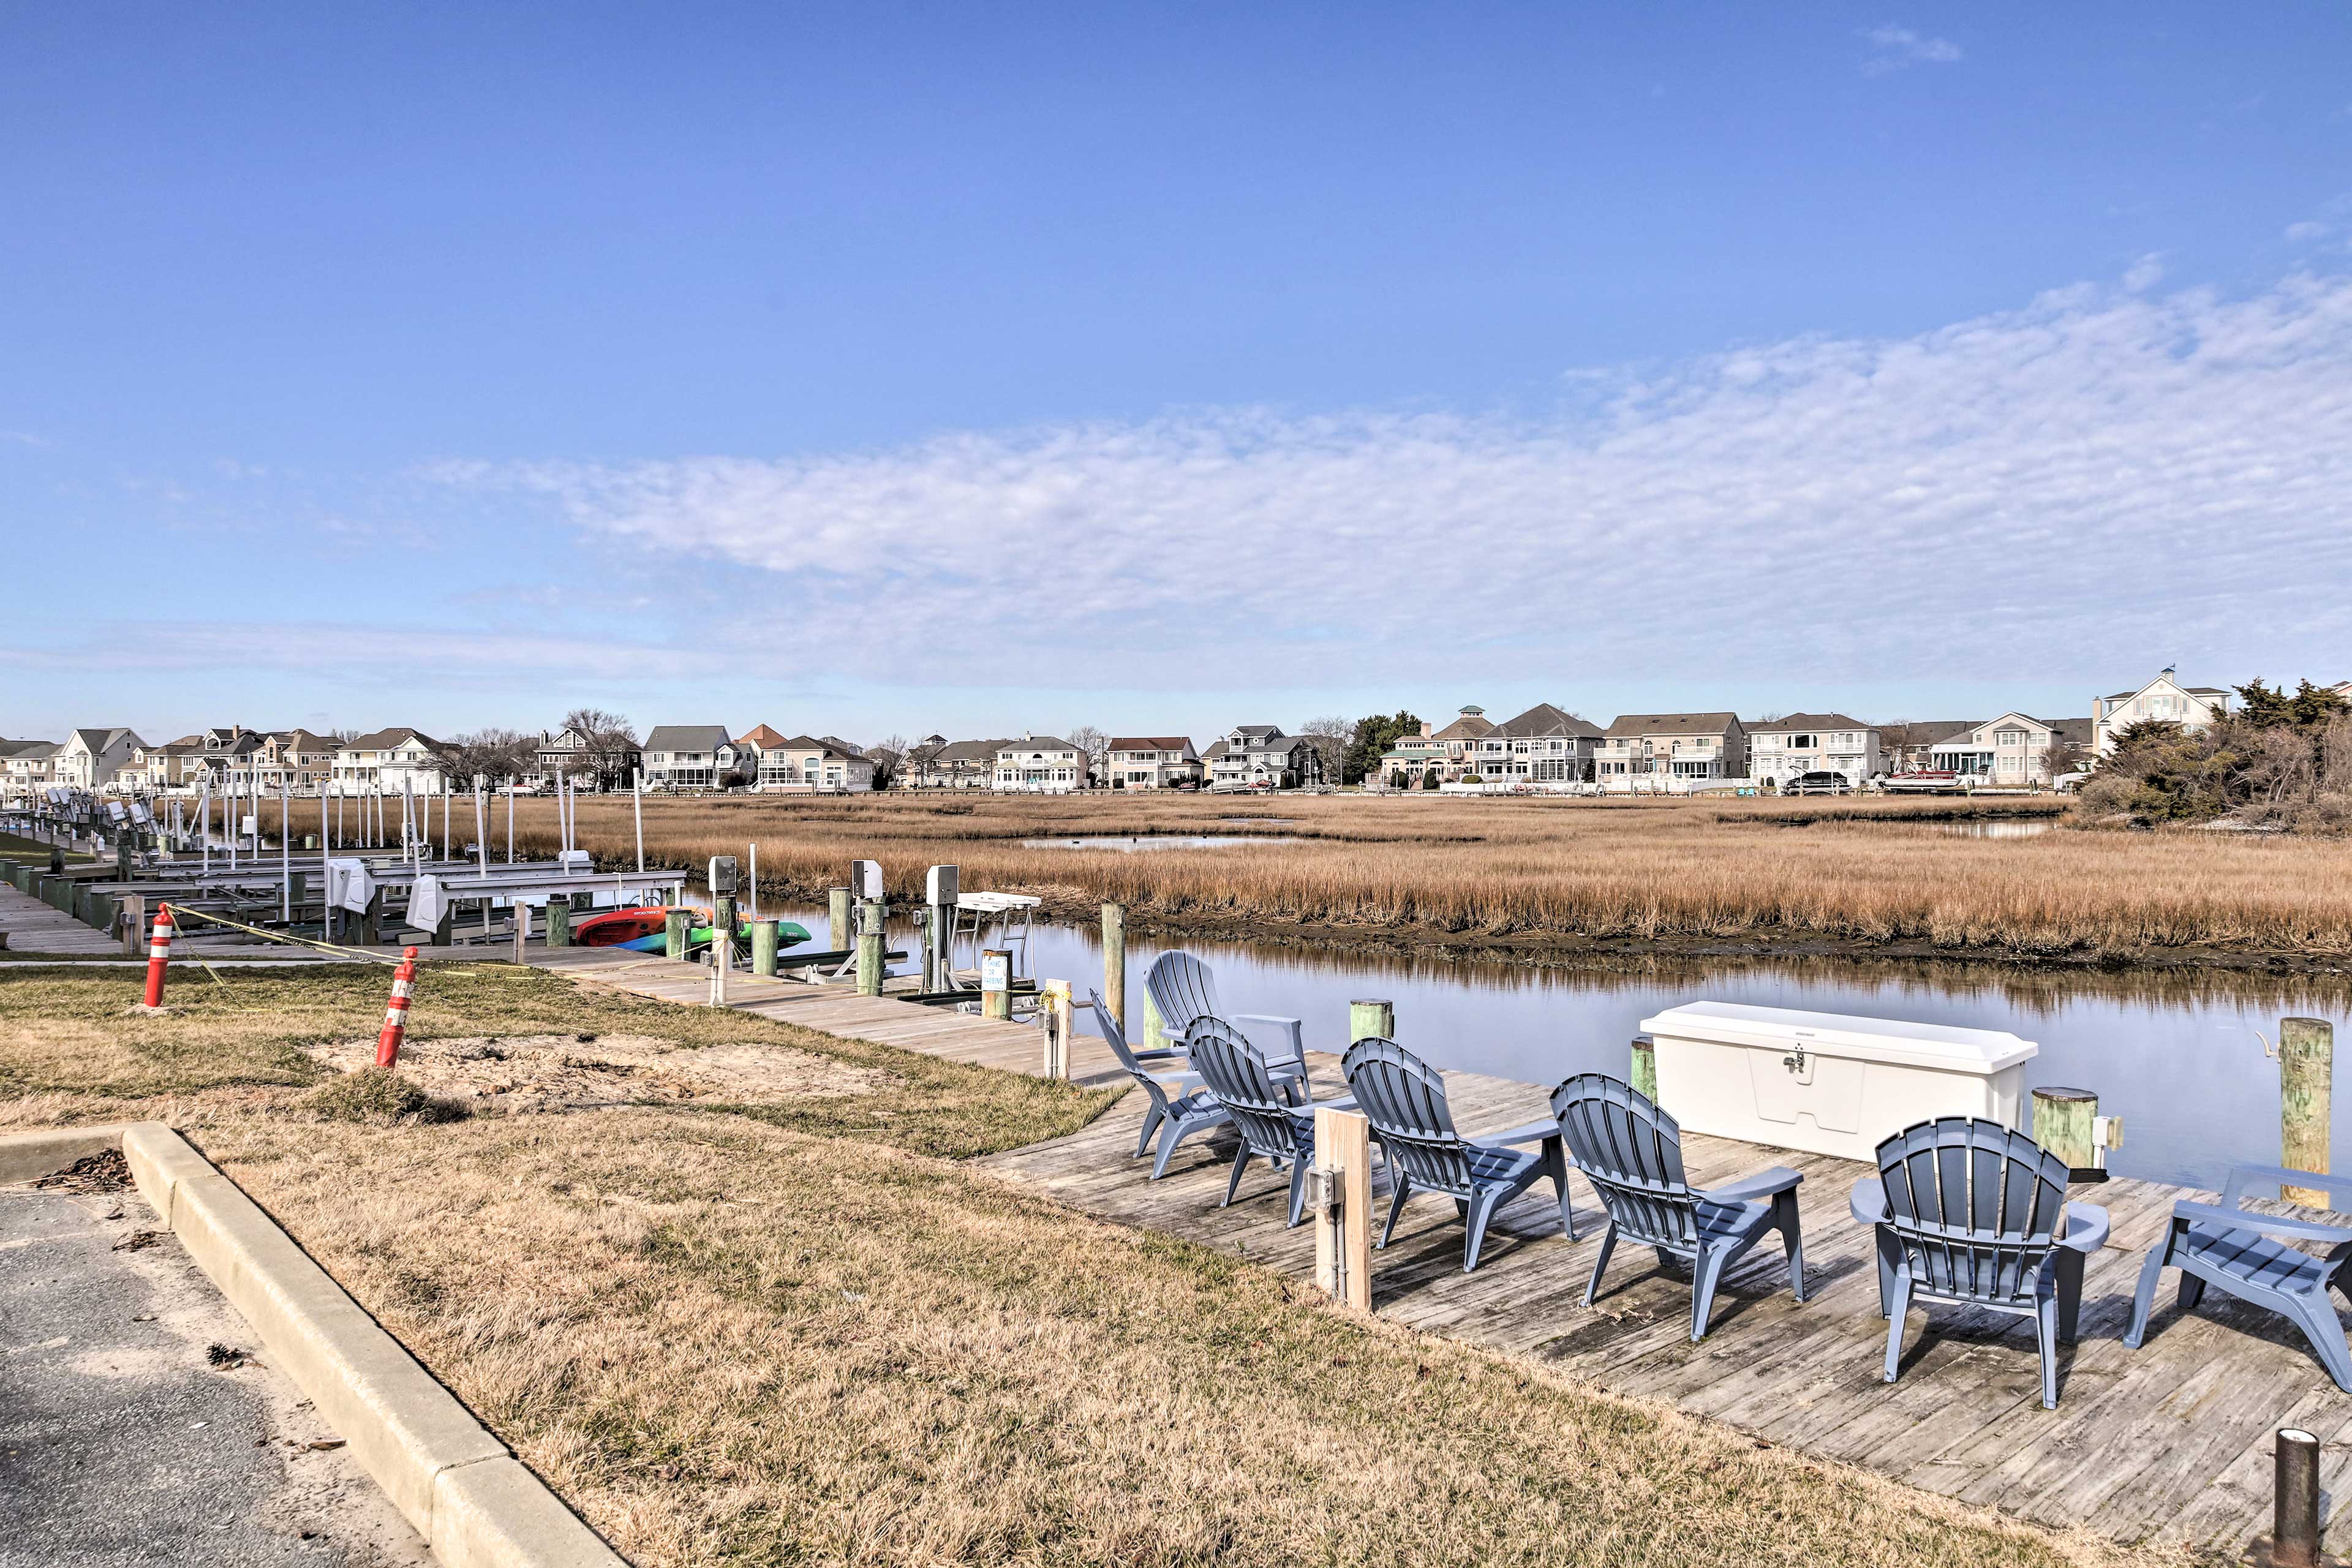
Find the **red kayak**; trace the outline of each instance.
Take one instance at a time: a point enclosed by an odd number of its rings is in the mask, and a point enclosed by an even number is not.
[[[587,918],[573,925],[571,938],[575,944],[594,947],[618,946],[664,933],[669,909],[666,907],[643,907],[605,911]],[[680,911],[698,916],[700,912],[680,906]]]

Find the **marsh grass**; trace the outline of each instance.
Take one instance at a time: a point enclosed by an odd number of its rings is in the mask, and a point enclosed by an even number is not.
[[[2352,841],[2191,832],[2056,831],[2027,838],[1963,838],[1936,829],[1940,822],[2059,813],[2054,797],[1966,801],[1580,800],[1307,796],[1265,800],[1138,794],[1058,797],[655,797],[645,804],[648,861],[688,869],[758,841],[763,888],[818,899],[856,858],[881,858],[895,899],[916,900],[929,863],[960,863],[966,886],[1039,893],[1063,913],[1113,900],[1175,931],[1241,922],[1338,931],[1499,939],[1781,939],[1873,945],[1901,943],[1999,957],[2122,956],[2179,947],[2333,957],[2352,953]],[[1259,835],[1295,840],[1136,855],[1108,849],[1024,848],[1022,838],[1160,833]],[[606,865],[635,864],[629,801],[589,796],[580,802],[581,839]],[[553,804],[520,802],[520,843],[533,853],[553,849]],[[1261,829],[1221,816],[1286,817]]]

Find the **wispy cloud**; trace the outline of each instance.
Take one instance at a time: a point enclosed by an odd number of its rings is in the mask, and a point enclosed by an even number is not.
[[[445,464],[442,483],[545,497],[590,535],[713,563],[729,593],[820,647],[866,638],[897,679],[950,679],[972,658],[1009,661],[1055,684],[1289,682],[1492,671],[1505,648],[1513,666],[1631,678],[1722,677],[1760,664],[1776,676],[1897,679],[1970,674],[2034,676],[2154,652],[2316,650],[2341,663],[2352,638],[2352,279],[2298,275],[2247,298],[2082,285],[1936,331],[1897,339],[1809,338],[1745,347],[1603,390],[1591,410],[1547,420],[1378,413],[1297,416],[1250,408],[941,437],[893,450],[773,459],[714,455],[638,463]]]
[[[1884,74],[1918,64],[1955,64],[1964,58],[1961,47],[1947,39],[1923,35],[1913,29],[1890,24],[1864,31],[1860,36],[1872,47],[1862,66],[1867,74]]]

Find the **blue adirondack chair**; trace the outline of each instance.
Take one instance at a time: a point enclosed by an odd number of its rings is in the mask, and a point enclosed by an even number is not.
[[[2065,1200],[2070,1167],[2025,1135],[1990,1120],[1955,1117],[1919,1122],[1883,1141],[1876,1150],[1879,1173],[1856,1184],[1850,1204],[1854,1219],[1874,1228],[1882,1313],[1891,1320],[1884,1379],[1896,1381],[1906,1315],[1914,1303],[1937,1302],[1973,1307],[2033,1320],[2040,1350],[2042,1406],[2057,1408],[2057,1345],[2075,1339],[2084,1263],[2105,1242],[2110,1220],[2104,1207]]]
[[[1687,1261],[1693,1270],[1692,1342],[1703,1340],[1718,1283],[1730,1266],[1772,1230],[1780,1232],[1793,1295],[1801,1303],[1806,1297],[1797,1194],[1802,1173],[1779,1166],[1719,1189],[1693,1189],[1685,1175],[1678,1123],[1636,1089],[1604,1074],[1587,1073],[1566,1079],[1549,1100],[1570,1159],[1594,1186],[1610,1217],[1583,1301],[1590,1308],[1620,1236],[1656,1249],[1662,1263],[1670,1256]]]
[[[1264,1157],[1277,1168],[1290,1166],[1288,1226],[1299,1225],[1303,1215],[1306,1174],[1314,1159],[1314,1104],[1292,1104],[1286,1083],[1270,1068],[1263,1053],[1227,1021],[1206,1016],[1193,1019],[1184,1035],[1187,1052],[1208,1093],[1229,1117],[1241,1140],[1220,1208],[1233,1203],[1241,1177],[1253,1157]],[[1354,1107],[1353,1099],[1339,1097],[1319,1103],[1333,1107]]]
[[[1120,1063],[1149,1098],[1134,1156],[1139,1159],[1150,1151],[1155,1132],[1160,1133],[1160,1144],[1150,1180],[1161,1178],[1177,1146],[1190,1136],[1225,1125],[1230,1118],[1202,1086],[1200,1074],[1185,1069],[1183,1051],[1172,1048],[1134,1052],[1097,992],[1090,991],[1089,997],[1100,1032]]]
[[[2135,1350],[2142,1345],[2161,1272],[2168,1265],[2180,1269],[2179,1300],[2182,1310],[2195,1308],[2208,1284],[2241,1300],[2286,1317],[2301,1329],[2338,1387],[2352,1393],[2352,1357],[2330,1291],[2351,1294],[2344,1271],[2352,1259],[2352,1229],[2242,1209],[2247,1187],[2273,1189],[2289,1185],[2326,1191],[2336,1205],[2352,1200],[2352,1179],[2273,1166],[2231,1165],[2219,1205],[2177,1201],[2164,1241],[2150,1250],[2142,1269],[2126,1344]],[[2331,1244],[2324,1258],[2286,1244],[2293,1239]]]
[[[1147,973],[1145,985],[1164,1030],[1180,1038],[1196,1017],[1212,1016],[1226,1021],[1259,1047],[1270,1062],[1279,1066],[1294,1065],[1304,1075],[1303,1022],[1296,1017],[1259,1015],[1228,1015],[1220,1007],[1212,971],[1203,962],[1184,951],[1161,953]]]
[[[1544,1175],[1554,1182],[1564,1232],[1573,1241],[1575,1234],[1560,1130],[1555,1121],[1537,1122],[1476,1140],[1465,1139],[1454,1129],[1441,1073],[1392,1040],[1370,1036],[1354,1043],[1342,1058],[1342,1070],[1374,1137],[1384,1150],[1393,1195],[1390,1215],[1378,1245],[1386,1247],[1410,1194],[1420,1188],[1452,1196],[1466,1226],[1464,1271],[1475,1270],[1492,1215]],[[1514,1146],[1530,1142],[1540,1144],[1537,1151]]]

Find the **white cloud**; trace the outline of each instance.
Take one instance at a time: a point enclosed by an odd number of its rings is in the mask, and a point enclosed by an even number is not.
[[[1964,58],[1960,47],[1944,38],[1924,36],[1912,29],[1889,24],[1864,31],[1861,35],[1873,47],[1864,63],[1864,69],[1870,74],[1883,74],[1921,63],[1953,64]]]
[[[2352,279],[2298,275],[2245,299],[2074,286],[2009,310],[1906,339],[1811,338],[1748,346],[1600,390],[1593,412],[1545,419],[1357,412],[1307,416],[1244,408],[1001,432],[955,432],[896,449],[774,459],[717,456],[627,463],[443,464],[436,477],[453,486],[541,494],[590,533],[712,563],[734,600],[804,644],[861,639],[892,679],[949,681],[982,663],[1043,684],[1296,683],[1543,669],[1628,679],[2049,677],[2050,671],[2210,653],[2231,674],[2352,664]]]
[[[2126,269],[2121,279],[2123,288],[2130,293],[2141,293],[2154,287],[2163,278],[2165,269],[2160,255],[2152,253],[2140,258]]]
[[[2328,226],[2323,223],[2313,221],[2304,221],[2288,226],[2284,232],[2284,239],[2294,243],[2302,243],[2323,238],[2330,233]]]

